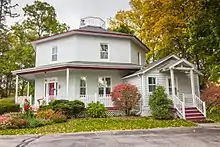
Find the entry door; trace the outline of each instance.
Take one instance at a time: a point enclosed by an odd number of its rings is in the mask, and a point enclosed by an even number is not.
[[[45,97],[50,96],[48,97],[53,97],[53,99],[56,95],[57,97],[57,82],[48,82],[50,83],[45,83]]]
[[[172,86],[171,77],[168,77],[167,80],[167,88],[168,92],[167,90],[168,94],[168,95],[172,96]],[[177,77],[174,78],[175,88],[175,95],[179,96],[177,95],[179,95],[178,90],[179,92],[178,85],[178,81]]]
[[[48,83],[48,88],[49,96],[54,96],[54,95],[55,91],[54,93],[55,89],[55,83]]]

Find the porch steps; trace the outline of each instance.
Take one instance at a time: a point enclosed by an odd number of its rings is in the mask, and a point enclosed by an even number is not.
[[[187,107],[186,109],[185,107],[186,120],[195,121],[193,122],[205,121],[206,119],[202,113],[195,107]]]

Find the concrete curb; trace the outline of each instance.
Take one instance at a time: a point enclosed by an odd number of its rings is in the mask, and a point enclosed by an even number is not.
[[[82,136],[87,137],[92,136],[96,136],[115,135],[140,135],[156,133],[160,134],[173,133],[175,134],[180,133],[196,132],[200,131],[200,129],[204,128],[208,129],[215,128],[219,128],[220,130],[220,124],[218,125],[210,125],[198,124],[198,126],[194,127],[178,127],[160,128],[145,129],[127,130],[117,130],[107,131],[89,132],[85,132],[67,133],[51,134],[43,135],[39,134],[23,135],[4,135],[0,136],[0,138],[6,138],[25,137],[35,137],[40,135],[43,137],[52,137],[61,136],[65,137],[72,136],[78,137],[76,136]]]

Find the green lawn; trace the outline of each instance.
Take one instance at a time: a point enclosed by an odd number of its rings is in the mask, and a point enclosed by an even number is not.
[[[0,99],[0,104],[3,103],[10,103],[14,104],[15,102],[14,97],[8,97],[10,98],[6,98]]]
[[[42,127],[33,129],[27,129],[7,130],[0,130],[0,134],[3,135],[14,135],[35,134],[46,134],[63,133],[84,132],[100,131],[115,130],[122,130],[143,129],[157,128],[176,127],[188,127],[197,126],[194,123],[182,120],[169,120],[165,121],[142,118],[109,118],[95,119],[89,118],[87,119],[74,119],[67,121],[69,122],[59,124],[55,124]]]

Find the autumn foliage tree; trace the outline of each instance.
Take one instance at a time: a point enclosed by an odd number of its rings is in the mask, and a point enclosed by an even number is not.
[[[201,98],[211,106],[220,106],[220,86],[214,83],[208,83],[206,86],[206,87],[203,92]]]
[[[112,100],[115,106],[121,110],[125,111],[126,115],[130,117],[131,111],[138,103],[141,97],[141,95],[138,90],[136,86],[128,83],[123,83],[118,85],[113,88],[112,96]]]

